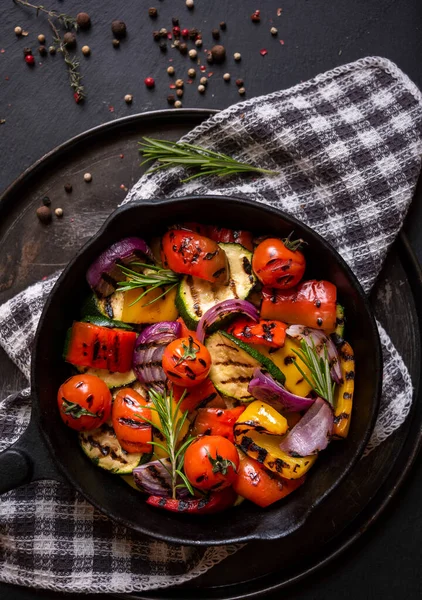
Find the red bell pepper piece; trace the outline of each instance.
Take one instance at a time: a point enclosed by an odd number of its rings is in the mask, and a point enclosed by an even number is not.
[[[201,435],[216,435],[224,437],[234,443],[234,436],[233,427],[239,417],[245,410],[245,406],[241,406],[230,409],[210,408],[203,408],[199,409],[194,424],[192,435],[196,436]]]
[[[74,322],[71,331],[69,343],[65,352],[65,360],[77,366],[84,366],[101,369],[107,369],[113,372],[126,372],[130,370],[132,366],[133,351],[137,335],[135,332],[130,332],[125,330],[109,328],[81,322]]]
[[[237,494],[232,487],[228,487],[219,492],[214,492],[202,498],[184,499],[175,499],[157,496],[149,496],[146,501],[149,505],[176,513],[197,514],[209,514],[221,512],[234,505],[237,498]]]
[[[322,329],[329,333],[334,331],[336,326],[336,310],[337,290],[335,285],[327,281],[308,280],[301,283],[294,288],[286,290],[279,290],[263,287],[262,294],[261,316],[265,319],[275,319],[291,324],[300,324],[311,328]]]
[[[195,340],[196,338],[196,331],[189,330],[189,329],[182,318],[183,317],[179,317],[178,319],[177,317],[177,322],[181,324],[181,331],[180,338],[192,336]]]
[[[240,230],[235,230],[214,226],[208,226],[206,235],[213,240],[217,242],[230,243],[236,243],[240,244],[249,250],[253,252],[253,237],[251,232]]]
[[[225,403],[209,378],[208,378],[194,387],[187,388],[180,408],[182,412],[187,410],[190,412],[202,407],[209,406],[225,408]],[[185,391],[185,387],[173,385],[173,396],[176,402],[178,402]]]
[[[283,346],[285,341],[287,325],[281,321],[261,319],[259,322],[255,322],[245,316],[238,319],[229,327],[228,332],[237,338],[249,344],[254,344],[263,345],[272,348],[279,348]]]

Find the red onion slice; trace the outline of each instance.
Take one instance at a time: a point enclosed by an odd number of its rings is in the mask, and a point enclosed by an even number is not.
[[[197,339],[201,342],[204,341],[207,329],[220,318],[229,314],[236,313],[242,313],[249,317],[255,321],[259,321],[259,313],[257,308],[249,302],[245,300],[229,299],[231,300],[225,300],[215,305],[206,311],[206,312],[201,318],[198,324],[196,334]]]
[[[162,365],[162,358],[166,346],[181,335],[181,324],[177,322],[166,322],[164,321],[147,327],[141,332],[136,341],[134,351],[132,367],[139,381],[143,383],[152,384],[160,384],[166,382],[166,377]]]
[[[253,372],[253,378],[248,386],[248,391],[257,399],[266,402],[278,410],[283,410],[287,412],[293,412],[306,410],[311,407],[315,400],[312,398],[306,398],[295,395],[290,392],[280,384],[276,382],[269,374],[258,368]]]
[[[339,357],[337,349],[334,343],[329,336],[325,335],[323,331],[310,328],[300,325],[290,325],[286,331],[286,333],[289,337],[300,340],[303,339],[312,348],[312,340],[315,345],[317,352],[320,357],[324,357],[324,344],[326,345],[330,367],[330,374],[333,380],[338,384],[343,382]]]
[[[334,419],[334,414],[331,405],[324,399],[318,397],[302,418],[291,430],[285,437],[280,445],[280,449],[292,456],[301,457],[315,454],[325,449],[330,441],[333,429]]]
[[[86,275],[87,282],[93,290],[100,298],[109,296],[116,290],[118,282],[125,280],[119,265],[127,265],[136,260],[147,258],[153,262],[154,258],[151,250],[143,239],[134,237],[129,237],[121,240],[113,245],[101,254],[92,264],[89,268]]]
[[[171,480],[170,473],[166,470],[171,468],[171,463],[169,459],[162,459],[153,461],[137,467],[133,471],[134,481],[138,488],[147,494],[164,497],[169,497],[172,495]],[[177,490],[177,495],[179,498],[186,497],[189,493],[188,488],[184,487]],[[181,483],[181,477],[179,483]]]

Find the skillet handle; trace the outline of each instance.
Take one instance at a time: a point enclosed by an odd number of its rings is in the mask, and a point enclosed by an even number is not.
[[[30,422],[27,428],[22,435],[15,443],[0,454],[0,494],[7,492],[30,482],[45,479],[51,479],[62,482],[66,481],[56,467],[42,437],[35,419],[31,416]]]

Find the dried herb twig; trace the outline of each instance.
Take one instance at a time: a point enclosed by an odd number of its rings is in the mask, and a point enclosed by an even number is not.
[[[52,18],[56,18],[61,24],[64,28],[69,29],[73,28],[77,31],[78,26],[75,18],[64,13],[59,13],[56,11],[47,9],[42,5],[35,5],[31,3],[26,0],[12,0],[17,4],[27,7],[32,8],[36,10],[38,16],[39,12],[43,12]]]
[[[119,266],[122,272],[127,278],[126,280],[118,283],[118,290],[123,292],[135,289],[139,289],[143,290],[137,298],[129,305],[131,306],[140,300],[150,292],[158,288],[164,288],[161,294],[142,306],[147,306],[162,298],[179,284],[181,277],[172,271],[157,266],[134,262],[133,266],[140,266],[149,270],[149,273],[140,273],[122,265]],[[166,288],[163,286],[171,286]]]
[[[79,72],[79,61],[74,57],[72,58],[63,40],[60,36],[59,31],[51,19],[49,18],[48,20],[54,34],[54,41],[58,47],[58,51],[62,53],[66,65],[68,69],[70,84],[71,87],[74,92],[74,98],[77,103],[81,102],[85,97],[84,87],[81,82],[82,77]]]

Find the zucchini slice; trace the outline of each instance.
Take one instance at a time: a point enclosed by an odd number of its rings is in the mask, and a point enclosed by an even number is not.
[[[115,291],[113,294],[105,298],[100,299],[94,296],[94,300],[97,312],[101,315],[106,317],[111,320],[116,320],[120,321],[122,319],[124,304],[124,292],[119,291]]]
[[[207,338],[205,344],[211,354],[212,362],[210,377],[217,390],[223,395],[245,402],[249,402],[255,400],[248,391],[248,385],[252,378],[255,368],[263,366],[276,380],[284,382],[284,375],[269,359],[251,347],[223,331],[218,331]]]
[[[122,475],[126,475],[132,473],[133,469],[139,465],[143,455],[136,453],[128,453],[120,446],[110,421],[93,430],[79,433],[79,442],[84,453],[98,466],[115,474]]]
[[[107,317],[98,315],[87,315],[80,321],[90,323],[94,325],[111,328],[117,328],[132,331],[135,329],[130,325],[121,321],[108,319]]]
[[[219,245],[226,253],[230,269],[230,277],[228,285],[217,285],[192,276],[185,276],[180,283],[176,299],[176,305],[182,318],[190,329],[196,329],[198,323],[203,314],[210,308],[219,302],[230,299],[246,299],[256,283],[256,279],[253,273],[251,264],[252,258],[252,253],[239,244],[229,243],[220,243]]]
[[[112,372],[106,369],[100,369],[85,367],[77,366],[77,370],[81,373],[92,375],[96,376],[103,380],[109,388],[115,388],[129,385],[136,380],[136,376],[133,370],[123,373],[116,372]]]

